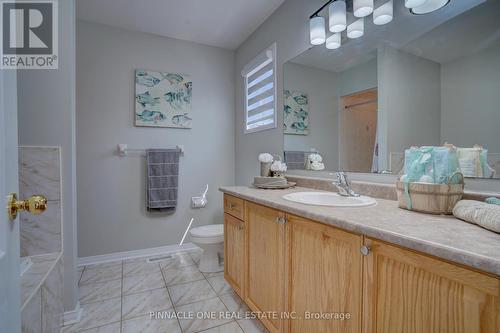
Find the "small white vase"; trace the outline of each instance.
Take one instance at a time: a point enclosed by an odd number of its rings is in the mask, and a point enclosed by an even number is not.
[[[264,177],[268,177],[271,176],[271,162],[261,162],[260,169],[260,176]]]

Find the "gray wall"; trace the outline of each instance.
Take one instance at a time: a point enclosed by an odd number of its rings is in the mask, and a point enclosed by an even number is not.
[[[378,59],[378,79],[379,111],[378,126],[381,157],[379,166],[382,171],[387,168],[387,163],[390,152],[401,152],[413,145],[435,145],[440,143],[440,64],[396,50],[390,47],[379,48]],[[387,137],[382,139],[384,133]]]
[[[195,225],[223,223],[222,196],[218,190],[219,185],[233,185],[234,178],[234,53],[223,49],[147,34],[123,30],[102,25],[77,21],[77,160],[79,220],[78,226],[79,246],[78,255],[81,257],[177,244],[180,240],[191,217],[195,217]],[[134,69],[147,69],[190,74],[193,81],[193,129],[154,128],[134,127]],[[145,159],[135,152],[124,158],[116,156],[114,152],[118,143],[127,143],[130,148],[173,147],[180,144],[185,146],[185,156],[180,159],[180,183],[177,211],[172,215],[151,216],[145,210]],[[208,207],[201,210],[190,209],[190,197],[201,194],[207,182],[210,186]]]
[[[338,86],[338,81],[337,74],[327,71],[293,63],[287,62],[284,66],[284,89],[297,90],[307,93],[309,98],[309,122],[310,131],[308,135],[296,135],[284,134],[284,150],[290,150],[309,151],[313,148],[319,151],[322,155],[326,168],[332,170],[338,168],[338,143],[339,139],[337,130],[338,126],[338,98],[337,94]]]
[[[325,1],[317,0],[287,0],[237,49],[235,63],[235,77],[236,89],[235,108],[236,116],[235,120],[236,168],[236,184],[247,184],[252,182],[254,176],[259,174],[258,153],[263,152],[269,152],[275,154],[282,154],[283,148],[283,129],[281,125],[283,121],[283,96],[279,92],[277,101],[278,119],[277,128],[249,134],[244,134],[244,92],[243,79],[240,73],[243,67],[263,50],[274,42],[277,42],[277,92],[283,91],[283,77],[282,64],[303,52],[310,47],[308,25],[301,22],[307,22],[309,15],[322,5]]]
[[[367,62],[358,65],[340,73],[339,88],[339,96],[343,96],[370,89],[377,87],[377,59],[376,57],[371,60]]]
[[[75,159],[75,4],[74,0],[59,1],[59,70],[18,70],[18,94],[19,144],[27,146],[31,145],[40,146],[61,146],[62,179],[63,233],[64,291],[64,305],[65,311],[73,310],[78,300],[76,269],[76,250],[77,246],[76,227],[76,182]]]
[[[472,56],[441,65],[441,87],[442,95],[441,104],[442,108],[441,121],[441,142],[447,141],[458,146],[469,147],[475,144],[481,144],[492,153],[500,153],[500,45]]]

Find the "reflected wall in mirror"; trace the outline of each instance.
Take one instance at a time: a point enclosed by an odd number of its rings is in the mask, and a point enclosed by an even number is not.
[[[394,21],[382,27],[365,22],[365,36],[358,39],[342,38],[342,48],[330,51],[323,45],[316,46],[284,64],[284,157],[290,170],[304,169],[354,172],[399,174],[404,166],[404,150],[413,146],[439,146],[448,143],[457,147],[462,171],[467,177],[500,178],[500,33],[500,2],[495,0],[452,0],[447,7],[428,15],[413,15],[404,6],[404,1],[394,2]],[[300,106],[294,98],[303,96],[308,102]]]

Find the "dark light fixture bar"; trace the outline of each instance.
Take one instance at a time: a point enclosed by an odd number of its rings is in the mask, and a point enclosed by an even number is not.
[[[323,9],[331,3],[337,0],[330,0],[328,1],[322,6],[312,14],[310,15],[309,19],[316,17]]]

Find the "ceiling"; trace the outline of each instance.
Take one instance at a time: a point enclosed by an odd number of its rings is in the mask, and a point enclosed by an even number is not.
[[[432,48],[437,37],[430,34],[437,28],[446,27],[449,21],[485,2],[487,0],[452,0],[449,4],[440,10],[424,15],[413,15],[404,6],[404,1],[394,1],[394,20],[388,24],[381,26],[374,25],[370,17],[365,20],[365,35],[357,39],[347,39],[343,33],[342,47],[335,50],[329,50],[323,45],[313,47],[290,61],[307,66],[335,72],[340,72],[366,62],[374,58],[378,47],[385,45],[400,49],[404,48],[408,52],[424,56],[436,61],[448,60],[443,54],[448,48],[447,44],[441,46],[441,51]],[[441,34],[441,44],[446,38],[443,34],[449,33],[451,29],[445,28]],[[458,39],[454,48],[455,56],[460,48]],[[488,0],[488,4],[498,2],[498,0]],[[461,39],[462,49],[465,41]],[[461,33],[463,34],[464,29],[460,29]],[[460,37],[455,32],[454,36]],[[485,29],[477,31],[481,33]],[[376,5],[381,2],[375,1]],[[496,19],[500,20],[497,14]]]
[[[77,18],[120,28],[165,36],[233,50],[243,43],[285,0],[130,0],[77,0]]]

